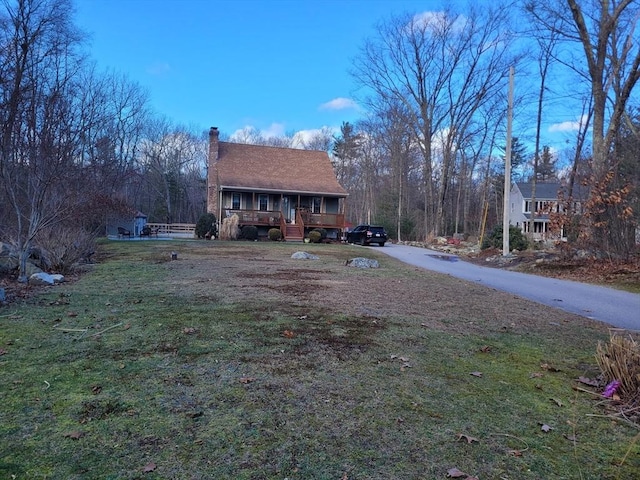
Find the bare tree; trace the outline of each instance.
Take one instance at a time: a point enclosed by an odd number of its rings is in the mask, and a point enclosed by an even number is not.
[[[410,213],[411,208],[415,206],[412,190],[409,186],[410,176],[416,169],[416,160],[419,156],[419,150],[407,117],[408,113],[400,102],[387,105],[387,110],[379,110],[362,123],[363,130],[367,132],[366,137],[371,139],[371,143],[375,144],[381,160],[379,168],[371,172],[383,177],[376,180],[375,184],[380,186],[371,194],[378,198],[379,207],[378,212],[379,221],[393,229],[391,231],[397,240],[401,240],[412,233],[414,226]]]
[[[71,177],[75,169],[77,134],[75,92],[79,87],[76,74],[81,67],[81,58],[77,50],[82,38],[70,23],[71,6],[68,0],[19,0],[5,4],[0,41],[0,174],[5,191],[5,199],[15,215],[10,234],[19,251],[19,281],[27,282],[26,264],[35,238],[43,230],[50,227],[69,215],[74,204],[82,198],[78,189],[80,185]]]
[[[293,135],[293,140],[292,145],[306,150],[315,150],[329,152],[332,148],[334,137],[333,139],[334,130],[328,127],[322,127],[321,129],[310,132],[305,132],[304,134],[298,133]]]
[[[605,0],[595,1],[562,0],[543,5],[531,1],[529,8],[538,23],[549,30],[556,30],[563,39],[578,46],[583,53],[578,57],[563,56],[562,60],[583,78],[589,91],[593,107],[592,114],[592,160],[593,174],[589,204],[593,211],[586,214],[591,220],[589,237],[601,247],[608,249],[628,243],[617,238],[621,230],[607,227],[617,220],[617,206],[607,200],[615,197],[611,193],[625,191],[625,186],[619,185],[618,160],[615,150],[615,143],[630,99],[640,77],[640,31],[638,27],[640,11],[635,0]]]
[[[144,139],[140,144],[140,154],[138,160],[142,181],[147,187],[149,193],[148,200],[148,207],[154,217],[167,223],[173,223],[182,218],[183,205],[186,200],[185,172],[201,169],[204,150],[200,139],[183,127],[175,127],[166,119],[158,118],[148,123]],[[193,180],[193,175],[188,176]]]
[[[551,68],[556,55],[559,33],[554,24],[551,29],[540,31],[534,27],[532,34],[535,37],[537,49],[537,63],[539,78],[539,86],[537,100],[536,125],[535,132],[535,144],[533,158],[533,168],[531,198],[531,204],[536,206],[536,193],[537,183],[540,178],[538,170],[541,157],[540,147],[541,141],[541,134],[543,115],[543,110],[547,88],[547,84]],[[534,226],[537,212],[534,208],[531,212],[531,216],[528,227],[529,238],[533,240]],[[530,3],[525,5],[525,11],[530,11],[535,8]],[[556,18],[555,23],[560,21]]]
[[[442,233],[448,221],[444,216],[452,174],[455,170],[457,145],[467,135],[467,131],[480,107],[504,88],[503,81],[507,74],[509,65],[516,60],[508,53],[511,46],[508,9],[503,5],[485,6],[481,9],[470,7],[463,15],[450,8],[426,15],[397,17],[379,27],[375,38],[366,42],[355,62],[354,76],[361,84],[375,93],[367,102],[374,109],[391,101],[401,102],[410,114],[410,126],[422,152],[423,161],[425,236]],[[437,135],[441,139],[438,158],[433,155]]]

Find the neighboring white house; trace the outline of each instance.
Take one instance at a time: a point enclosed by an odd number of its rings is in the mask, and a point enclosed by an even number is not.
[[[535,207],[532,203],[532,190],[533,184],[529,182],[520,182],[512,184],[510,195],[510,224],[519,227],[525,234],[529,234],[531,215],[535,211],[535,218],[533,226],[533,240],[561,239],[566,240],[564,229],[559,232],[550,232],[550,216],[554,213],[564,213],[565,205],[559,201],[560,196],[566,199],[567,195],[565,186],[558,182],[546,183],[538,182],[536,186],[535,199]],[[581,206],[584,200],[583,196],[583,190],[575,186],[573,196],[573,206],[572,210],[576,213],[581,213]]]

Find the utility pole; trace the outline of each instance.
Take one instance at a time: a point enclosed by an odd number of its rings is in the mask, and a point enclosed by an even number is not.
[[[512,127],[513,107],[514,73],[514,67],[510,67],[509,78],[508,108],[507,115],[507,134],[505,153],[505,169],[504,184],[503,207],[503,256],[507,256],[510,252],[509,241],[509,230],[510,220],[509,216],[510,210],[510,198],[511,170]]]

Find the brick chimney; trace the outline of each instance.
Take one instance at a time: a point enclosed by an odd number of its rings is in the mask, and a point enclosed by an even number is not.
[[[219,132],[217,127],[211,127],[209,133],[209,144],[208,167],[208,176],[207,212],[215,215],[218,222],[220,221],[219,214],[220,214],[218,202],[218,173],[217,164],[219,153]]]
[[[219,132],[217,127],[211,127],[209,133],[209,163],[217,161],[218,157]]]

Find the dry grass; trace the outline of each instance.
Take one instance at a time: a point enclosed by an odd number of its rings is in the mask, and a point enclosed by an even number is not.
[[[640,405],[640,344],[631,337],[624,337],[618,334],[612,334],[608,342],[599,342],[596,355],[597,362],[603,373],[606,383],[616,381],[621,382],[616,392],[622,402],[631,408]]]
[[[223,219],[222,224],[220,231],[220,240],[234,240],[238,238],[239,226],[239,218],[237,214],[234,214],[229,217]]]

